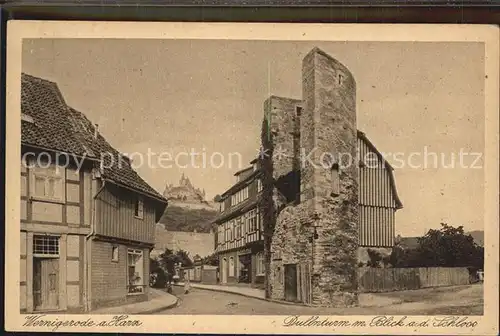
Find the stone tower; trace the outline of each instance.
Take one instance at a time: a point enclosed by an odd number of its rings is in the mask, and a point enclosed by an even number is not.
[[[275,299],[295,300],[317,305],[343,307],[357,304],[356,264],[357,242],[358,199],[357,135],[354,78],[346,67],[320,49],[315,48],[304,58],[302,66],[303,96],[301,101],[270,98],[265,105],[267,115],[271,117],[265,125],[266,131],[262,133],[263,146],[274,152],[283,145],[294,155],[280,160],[275,156],[263,161],[267,181],[264,185],[264,221],[267,274],[266,295]],[[281,179],[286,187],[296,184],[296,188],[282,187]],[[297,281],[292,280],[290,285],[290,279],[296,277]]]
[[[301,200],[310,209],[316,234],[313,243],[313,296],[318,296],[318,301],[336,306],[357,304],[356,289],[356,264],[357,242],[358,202],[357,132],[355,99],[356,87],[355,81],[349,70],[339,62],[316,47],[303,60],[303,109],[301,121],[301,149],[307,153],[313,152],[310,161],[303,162],[301,173]]]

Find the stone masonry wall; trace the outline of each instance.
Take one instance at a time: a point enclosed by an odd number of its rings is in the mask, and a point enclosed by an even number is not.
[[[319,49],[314,49],[303,59],[303,108],[300,123],[301,171],[300,204],[284,204],[273,189],[271,182],[291,169],[291,160],[280,161],[272,156],[265,161],[263,168],[267,175],[264,185],[265,226],[268,230],[266,248],[268,260],[266,296],[276,299],[284,300],[284,264],[305,264],[312,265],[312,304],[328,306],[351,306],[357,304],[355,268],[357,247],[358,175],[357,162],[343,162],[339,174],[339,195],[332,195],[332,158],[348,152],[355,161],[357,150],[355,96],[355,82],[347,68]],[[294,125],[290,121],[290,109],[285,98],[275,102],[271,98],[266,105],[267,113],[274,113],[270,123],[271,137],[267,137],[263,127],[263,146],[274,151],[279,147],[291,147],[294,139],[288,131]],[[329,166],[322,165],[327,159]],[[293,105],[300,104],[294,100]],[[310,161],[304,159],[309,156]]]
[[[312,163],[306,161],[302,169],[301,199],[312,208],[318,237],[314,240],[313,255],[313,303],[331,306],[349,306],[357,304],[356,279],[358,199],[357,130],[355,100],[355,81],[347,67],[315,47],[303,60],[303,87],[304,107],[301,131],[301,147],[308,153],[313,150]],[[333,196],[331,164],[335,162],[339,163],[340,193]]]
[[[265,172],[264,187],[263,205],[265,205],[264,214],[264,227],[271,230],[265,241],[265,250],[267,254],[266,265],[271,266],[267,268],[268,296],[274,299],[284,299],[283,278],[284,263],[298,263],[311,258],[311,252],[293,248],[297,244],[283,244],[283,240],[302,240],[305,245],[310,234],[305,226],[300,225],[296,218],[300,215],[302,206],[287,206],[286,197],[276,188],[274,183],[287,177],[294,168],[294,134],[296,130],[297,114],[297,107],[301,106],[301,100],[271,96],[264,104],[265,111],[269,129],[262,134],[263,146],[267,151],[263,166]],[[288,179],[288,183],[294,183],[294,179]]]

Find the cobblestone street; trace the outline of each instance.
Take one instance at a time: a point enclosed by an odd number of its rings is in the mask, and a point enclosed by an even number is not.
[[[212,314],[245,315],[283,315],[306,314],[327,313],[342,315],[342,310],[337,310],[333,313],[333,309],[322,309],[292,305],[282,304],[246,297],[240,295],[199,289],[192,289],[188,295],[183,293],[183,288],[175,286],[173,288],[173,294],[179,298],[178,306],[164,311],[159,314]],[[351,309],[348,314],[352,314]]]
[[[482,285],[442,289],[431,289],[420,291],[406,291],[387,293],[376,297],[378,301],[385,297],[392,297],[384,307],[378,306],[347,308],[333,308],[311,307],[277,303],[243,296],[235,294],[192,288],[189,294],[183,294],[183,287],[173,286],[173,294],[179,298],[178,306],[163,311],[157,314],[180,314],[184,315],[195,314],[257,315],[377,315],[381,314],[400,315],[424,315],[436,312],[444,314],[481,315],[483,311],[482,303]],[[390,300],[394,303],[389,304]],[[399,299],[395,301],[394,297]]]

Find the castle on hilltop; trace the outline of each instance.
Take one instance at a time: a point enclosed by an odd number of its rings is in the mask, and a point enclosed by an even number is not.
[[[163,196],[169,200],[174,202],[189,203],[208,203],[205,199],[206,194],[204,189],[195,188],[189,179],[183,173],[177,187],[172,184],[167,184],[163,193]]]

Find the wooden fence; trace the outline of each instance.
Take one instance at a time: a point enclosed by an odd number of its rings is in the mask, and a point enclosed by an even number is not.
[[[416,289],[434,287],[457,285],[466,285],[470,283],[469,271],[464,267],[442,267],[420,268],[366,268],[358,268],[358,288],[359,292],[383,292]]]

